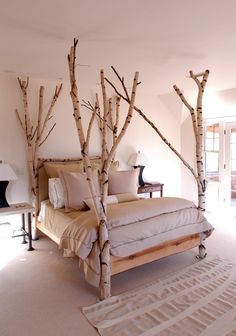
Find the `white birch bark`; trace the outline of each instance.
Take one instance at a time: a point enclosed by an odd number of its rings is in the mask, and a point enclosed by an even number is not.
[[[202,110],[202,104],[204,91],[207,81],[209,74],[209,69],[199,74],[195,74],[191,71],[189,72],[190,76],[195,82],[197,85],[198,90],[197,95],[197,101],[195,109],[188,103],[184,96],[175,84],[174,88],[176,92],[184,104],[188,109],[190,113],[192,121],[193,128],[195,139],[195,155],[196,163],[197,179],[196,177],[198,192],[198,209],[205,211],[205,196],[206,188],[207,184],[205,176],[205,171],[203,155],[204,153],[203,123]],[[199,78],[197,77],[201,77],[201,81]]]
[[[106,90],[104,72],[102,69],[100,73],[103,102],[103,115],[101,116],[98,98],[96,95],[96,102],[87,132],[87,136],[85,136],[80,109],[80,105],[79,92],[77,86],[75,73],[76,57],[76,49],[78,40],[74,39],[74,44],[71,48],[68,57],[68,62],[71,87],[71,95],[74,113],[74,117],[76,124],[81,148],[81,152],[84,163],[86,173],[89,187],[93,200],[98,223],[98,234],[100,253],[101,270],[100,285],[100,295],[101,299],[105,299],[111,295],[111,283],[110,260],[110,245],[107,226],[107,205],[108,183],[108,172],[112,159],[117,148],[126,131],[132,117],[135,97],[138,80],[138,73],[136,73],[133,82],[132,92],[127,114],[123,126],[121,130],[114,140],[111,148],[108,148],[107,139],[107,134],[109,105],[109,101]],[[102,161],[101,178],[101,186],[100,195],[97,195],[93,178],[88,149],[90,136],[92,120],[99,114],[100,122],[100,127],[102,131],[102,138],[101,149],[102,153],[101,157]],[[88,106],[91,110],[91,104],[84,104]]]
[[[55,123],[51,128],[45,136],[45,130],[49,120],[52,115],[53,108],[58,98],[62,88],[62,85],[56,87],[54,95],[47,114],[43,121],[43,107],[44,87],[40,85],[39,96],[39,101],[37,117],[37,122],[35,126],[31,121],[28,106],[28,89],[29,79],[25,81],[18,78],[19,85],[21,90],[24,110],[22,118],[20,114],[17,109],[15,110],[17,117],[25,135],[27,146],[27,161],[29,173],[30,181],[30,194],[32,203],[35,208],[35,212],[33,226],[33,235],[34,239],[37,235],[36,230],[36,225],[35,220],[39,210],[38,189],[38,172],[39,166],[38,155],[39,147],[45,142],[55,126]]]

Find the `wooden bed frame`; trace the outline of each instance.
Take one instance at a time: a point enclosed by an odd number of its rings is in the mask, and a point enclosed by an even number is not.
[[[162,258],[167,256],[172,255],[191,249],[200,245],[200,237],[197,233],[193,235],[185,236],[180,239],[172,240],[156,246],[131,255],[127,257],[116,257],[111,255],[110,258],[111,276],[133,268]],[[60,239],[54,235],[44,227],[38,221],[37,228],[52,240],[59,246]]]
[[[133,254],[127,257],[116,257],[111,255],[110,258],[111,276],[133,268],[162,258],[168,256],[172,255],[191,249],[195,247],[199,247],[199,257],[204,258],[206,254],[204,245],[202,245],[201,240],[200,234],[188,235],[190,236],[181,237],[180,239],[172,240],[144,250],[138,253]],[[47,190],[48,178],[44,169],[43,164],[45,162],[69,163],[73,163],[76,161],[81,161],[81,159],[68,159],[64,160],[60,159],[40,159],[39,169],[38,176],[38,196],[39,202],[48,198],[47,194]],[[57,244],[59,245],[59,239],[49,231],[43,227],[39,221],[37,223],[37,228]],[[45,187],[43,193],[41,190],[41,183]],[[98,157],[94,158],[98,160]]]

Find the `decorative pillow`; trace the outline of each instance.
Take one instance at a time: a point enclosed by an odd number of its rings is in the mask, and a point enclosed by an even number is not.
[[[48,190],[49,195],[49,199],[51,204],[52,204],[55,209],[62,208],[66,205],[65,204],[64,192],[62,184],[60,178],[49,178],[49,192]]]
[[[139,198],[137,194],[137,190],[136,193],[124,193],[115,195],[118,202],[119,203],[127,202],[132,201],[138,200]]]
[[[97,158],[95,159],[90,159],[92,169],[96,169],[101,170],[101,159]],[[115,172],[119,167],[119,161],[113,161],[110,166],[110,170],[114,170]]]
[[[116,195],[111,195],[107,196],[107,204],[111,204],[118,203],[118,199],[117,199]],[[94,203],[92,198],[88,198],[83,200],[85,204],[86,204],[89,209],[90,207],[90,209],[94,207]]]
[[[88,183],[86,174],[82,173],[69,172],[64,170],[58,171],[61,179],[65,197],[65,211],[74,210],[82,210],[86,208],[86,205],[83,200],[91,197]],[[93,176],[95,184],[97,195],[99,194],[99,189],[98,174],[97,170],[93,170]]]
[[[59,171],[61,170],[65,170],[71,172],[82,172],[83,170],[83,166],[82,161],[74,162],[75,163],[69,162],[59,162],[61,163],[53,162],[46,162],[44,163],[44,167],[49,178],[55,178],[59,177]]]
[[[108,194],[111,195],[121,194],[126,193],[130,193],[137,194],[138,185],[138,181],[139,169],[132,169],[134,170],[122,171],[110,171],[108,175]]]
[[[111,204],[115,204],[119,203],[132,201],[140,199],[139,198],[137,194],[129,193],[123,193],[125,194],[109,195],[107,197],[107,205]],[[91,198],[83,200],[90,209],[94,207],[93,199]]]

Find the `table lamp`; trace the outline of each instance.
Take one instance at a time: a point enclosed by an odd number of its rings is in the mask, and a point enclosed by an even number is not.
[[[136,153],[132,154],[129,158],[128,163],[129,166],[133,166],[134,168],[138,168],[140,169],[139,174],[139,184],[140,186],[144,186],[146,184],[152,184],[143,181],[143,171],[147,162],[147,158],[145,154],[142,153],[141,154],[139,150],[138,153]]]
[[[5,163],[1,163],[1,160],[0,162],[0,208],[9,207],[9,205],[6,199],[6,189],[9,183],[9,181],[18,179],[15,173],[10,165]]]

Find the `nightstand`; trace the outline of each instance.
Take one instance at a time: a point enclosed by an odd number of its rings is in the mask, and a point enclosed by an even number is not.
[[[20,230],[21,234],[11,236],[14,238],[15,237],[23,237],[23,242],[21,243],[26,244],[27,242],[25,238],[28,237],[28,245],[29,243],[28,251],[31,251],[35,249],[32,246],[32,230],[31,223],[32,225],[31,218],[32,213],[36,210],[30,204],[24,203],[18,203],[16,204],[12,204],[8,207],[0,208],[0,216],[6,216],[20,214],[22,215],[22,226]],[[26,232],[25,227],[25,217],[26,213],[28,217],[28,232]]]
[[[150,198],[152,198],[152,193],[155,192],[159,191],[160,193],[160,197],[164,196],[163,195],[163,188],[164,184],[157,182],[153,182],[150,184],[146,184],[143,186],[139,186],[138,189],[138,194],[147,193],[151,194],[150,195]]]

